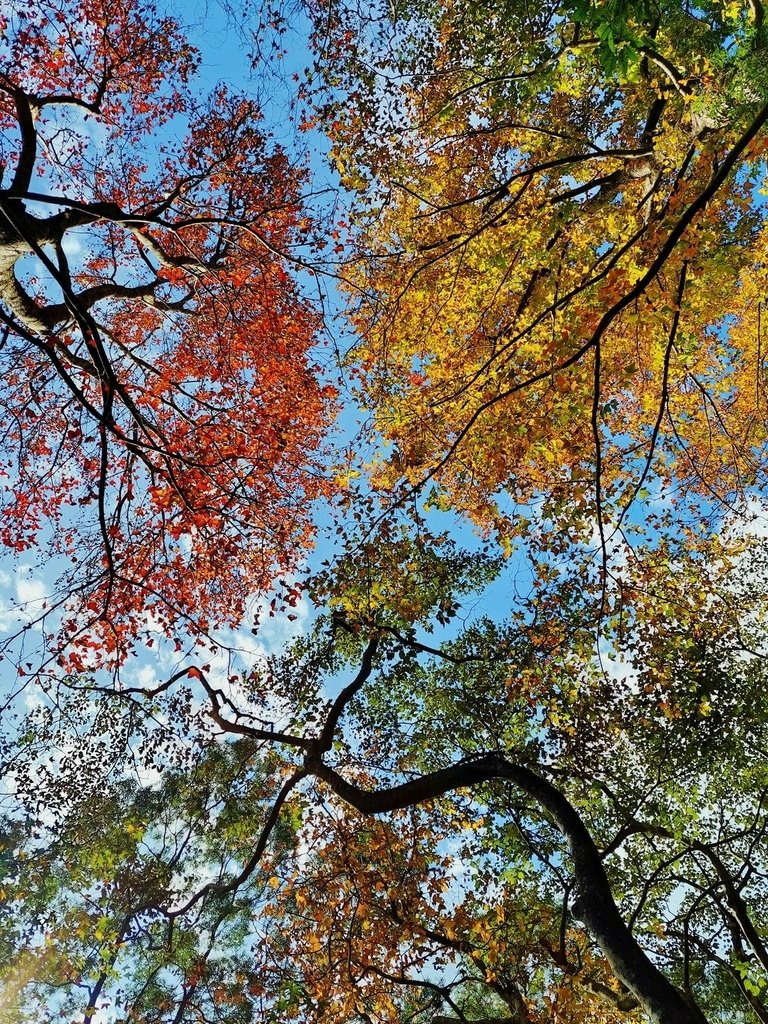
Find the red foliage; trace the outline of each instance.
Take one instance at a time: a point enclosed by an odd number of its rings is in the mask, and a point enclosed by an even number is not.
[[[148,620],[173,635],[183,626],[194,633],[240,619],[246,597],[295,563],[310,540],[310,502],[327,489],[319,463],[333,395],[311,362],[319,321],[299,293],[286,257],[308,228],[300,197],[301,173],[267,138],[255,102],[220,88],[202,104],[187,87],[198,59],[174,22],[140,0],[116,5],[100,0],[48,0],[30,7],[14,4],[0,48],[0,156],[6,169],[0,190],[0,319],[4,326],[0,373],[0,428],[3,440],[0,540],[18,553],[32,549],[67,561],[56,595],[65,620],[56,643],[63,666],[76,669],[85,648],[90,662],[120,662]]]

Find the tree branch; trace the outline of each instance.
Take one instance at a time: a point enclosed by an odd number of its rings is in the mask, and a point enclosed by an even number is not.
[[[705,1019],[697,1007],[691,1005],[651,961],[631,934],[616,905],[599,851],[577,811],[557,788],[527,767],[510,761],[495,752],[467,761],[463,761],[395,787],[377,791],[367,791],[347,781],[334,770],[323,764],[313,764],[311,770],[343,800],[364,814],[375,815],[424,803],[457,789],[472,788],[492,780],[507,780],[533,798],[552,818],[567,842],[573,863],[578,897],[578,913],[601,948],[617,976],[638,1000],[655,1024],[705,1024]]]

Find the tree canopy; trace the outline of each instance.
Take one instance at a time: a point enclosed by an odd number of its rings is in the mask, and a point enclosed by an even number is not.
[[[768,31],[761,2],[650,0],[323,2],[251,11],[255,78],[304,31],[307,50],[291,113],[313,151],[302,163],[277,144],[257,100],[223,83],[202,98],[197,53],[171,9],[60,0],[4,14],[0,76],[2,175],[3,540],[22,571],[47,561],[53,596],[8,633],[0,756],[5,782],[0,823],[0,1021],[407,1024],[703,1024],[768,1022],[768,549],[765,526],[768,412],[763,344],[768,126]],[[324,210],[307,193],[322,150],[329,155],[332,200]],[[308,295],[307,281],[334,281],[344,327]]]
[[[311,351],[319,321],[295,287],[290,261],[293,248],[310,230],[301,206],[301,171],[269,139],[257,102],[221,84],[207,97],[190,87],[199,58],[175,21],[143,3],[50,3],[13,5],[3,24],[0,88],[2,127],[2,316],[3,544],[18,552],[39,550],[62,566],[54,601],[61,613],[53,630],[41,613],[53,660],[69,670],[124,658],[150,613],[167,634],[240,619],[246,595],[296,563],[311,534],[307,505],[324,490],[319,457],[332,391],[314,372]]]

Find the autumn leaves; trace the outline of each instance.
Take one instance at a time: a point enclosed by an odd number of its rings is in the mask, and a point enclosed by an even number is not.
[[[300,198],[302,174],[268,138],[256,103],[221,86],[205,104],[189,85],[199,59],[174,20],[141,3],[124,5],[117,16],[107,5],[87,2],[66,8],[54,3],[13,12],[3,42],[5,66],[0,82],[7,171],[3,196],[6,259],[2,402],[8,486],[3,497],[6,543],[20,553],[39,545],[60,573],[50,604],[39,611],[54,659],[65,671],[121,663],[137,641],[148,614],[166,634],[200,636],[216,626],[239,623],[248,595],[268,587],[276,573],[296,565],[311,540],[311,502],[329,489],[320,461],[334,393],[312,364],[320,319],[301,296],[285,259],[308,223]]]
[[[14,689],[5,707],[21,716],[0,750],[15,787],[7,848],[25,850],[7,885],[26,917],[0,932],[25,991],[89,1022],[106,1006],[119,1020],[316,1021],[625,1021],[766,1020],[765,886],[765,569],[745,514],[762,500],[766,484],[764,167],[768,113],[760,4],[444,2],[310,5],[312,66],[300,85],[303,128],[326,131],[343,186],[326,212],[334,257],[312,237],[303,173],[271,139],[257,103],[222,86],[205,102],[194,91],[198,57],[176,22],[142,3],[46,2],[32,10],[15,5],[1,42],[0,113],[6,170],[0,194],[0,279],[3,544],[56,568],[55,593],[9,642],[22,677],[41,681],[39,706],[23,707]],[[316,624],[282,651],[223,651],[215,629],[241,624],[251,597],[274,586],[315,603]],[[347,326],[343,350],[322,347],[333,327],[299,285],[297,265],[338,284]],[[120,673],[130,652],[159,644],[168,675]],[[331,427],[339,391],[360,413],[338,453]],[[17,822],[37,814],[43,850],[30,855]],[[319,566],[295,576],[319,534]],[[260,26],[282,32],[282,14],[273,10]],[[318,507],[335,501],[327,534]]]

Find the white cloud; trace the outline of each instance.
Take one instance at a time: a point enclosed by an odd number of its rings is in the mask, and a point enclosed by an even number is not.
[[[36,605],[39,611],[50,596],[46,586],[42,579],[33,577],[34,568],[30,566],[20,566],[15,583],[16,596],[22,606]]]

